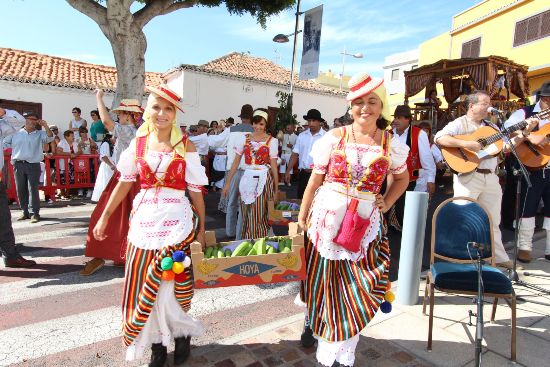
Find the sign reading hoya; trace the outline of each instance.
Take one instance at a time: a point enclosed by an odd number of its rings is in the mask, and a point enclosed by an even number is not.
[[[248,277],[255,276],[262,273],[274,268],[274,266],[250,261],[245,262],[223,270],[226,272],[239,275]]]

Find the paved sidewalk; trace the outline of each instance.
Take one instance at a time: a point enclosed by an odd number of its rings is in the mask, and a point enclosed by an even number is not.
[[[422,303],[425,282],[421,280],[419,288],[419,304],[411,306],[399,305],[396,301],[390,314],[378,313],[363,332],[357,349],[355,366],[411,366],[474,366],[475,319],[471,318],[473,325],[469,325],[468,310],[476,311],[476,306],[472,297],[463,297],[437,293],[434,310],[433,351],[427,352],[428,317],[422,314]],[[216,344],[193,347],[192,356],[186,366],[195,367],[301,367],[318,366],[315,357],[315,348],[307,349],[301,347],[299,341],[303,320],[303,314],[297,314],[291,317],[256,328],[223,340]],[[518,297],[517,308],[517,364],[510,362],[511,311],[504,301],[499,302],[495,323],[490,323],[491,299],[485,299],[484,314],[484,342],[482,366],[547,366],[550,341],[550,296],[519,285],[514,285]],[[550,289],[550,262],[544,259],[544,233],[538,232],[535,238],[534,261],[518,272],[521,279],[546,289]],[[398,282],[393,282],[393,290],[397,294]]]

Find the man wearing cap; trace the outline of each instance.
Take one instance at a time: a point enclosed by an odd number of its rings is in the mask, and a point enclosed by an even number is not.
[[[15,239],[11,222],[11,217],[6,190],[6,186],[4,182],[3,172],[4,158],[2,143],[3,139],[17,132],[25,123],[25,118],[16,111],[0,108],[0,224],[0,250],[4,263],[6,267],[19,268],[30,267],[36,265],[35,261],[25,259],[20,255],[15,246]]]
[[[287,167],[294,167],[297,161],[299,170],[298,177],[298,184],[297,197],[302,198],[306,187],[312,172],[313,164],[313,159],[310,154],[313,144],[321,138],[326,132],[321,128],[321,124],[325,121],[322,117],[320,112],[316,109],[310,109],[307,114],[302,117],[306,120],[308,125],[308,129],[299,134],[293,149],[291,157]],[[291,172],[288,169],[285,174],[285,180],[288,185],[290,182],[290,176]]]
[[[12,162],[14,169],[14,173],[17,193],[22,214],[17,220],[23,220],[31,218],[31,223],[37,223],[40,219],[39,179],[41,171],[40,163],[44,159],[43,150],[44,144],[50,143],[55,139],[46,121],[39,119],[38,115],[32,112],[24,114],[25,120],[25,126],[14,134],[9,136],[4,140],[3,144],[5,148],[12,148]],[[29,210],[29,195],[30,197],[30,205],[32,212],[32,219]],[[38,130],[42,127],[45,130]]]
[[[453,189],[455,197],[464,196],[474,199],[487,209],[492,219],[492,226],[494,249],[497,266],[509,269],[513,266],[503,246],[501,232],[499,227],[501,220],[501,212],[502,192],[496,172],[498,162],[497,157],[489,156],[482,159],[478,167],[473,172],[455,174],[453,178]],[[486,91],[478,90],[466,96],[467,114],[450,122],[441,130],[437,133],[434,139],[436,143],[443,147],[451,147],[462,148],[477,152],[481,150],[481,144],[476,141],[465,140],[454,137],[456,135],[468,135],[480,128],[492,124],[484,120],[488,115],[488,108],[492,106],[490,96]],[[525,138],[517,136],[511,140],[515,146]],[[526,130],[536,126],[537,119],[531,120]]]
[[[201,159],[201,163],[205,166],[206,162],[206,158],[208,154],[209,148],[209,144],[207,132],[209,127],[208,121],[201,119],[197,124],[197,131],[195,135],[189,137],[189,141],[193,142],[199,155]]]
[[[541,199],[544,204],[544,218],[543,227],[546,231],[546,237],[545,258],[550,261],[550,165],[546,166],[536,170],[530,170],[530,179],[533,186],[526,191],[527,185],[523,178],[522,186],[521,199],[520,203],[524,203],[519,229],[519,246],[517,259],[522,262],[527,263],[531,262],[532,242],[535,226],[535,218]],[[545,82],[537,93],[537,103],[515,111],[505,123],[506,128],[510,127],[524,120],[532,117],[543,110],[550,108],[550,81]],[[522,133],[533,145],[544,146],[548,144],[549,140],[546,136],[540,135],[530,135],[529,130]],[[539,121],[538,126],[533,130],[537,130],[549,123],[550,119],[546,118]]]
[[[251,122],[253,115],[253,109],[250,104],[246,104],[241,107],[241,112],[238,117],[240,117],[242,123],[225,129],[220,135],[209,135],[208,140],[209,146],[213,149],[227,147],[226,178],[228,174],[235,158],[237,144],[243,140],[243,136],[254,131]],[[228,237],[235,237],[239,240],[242,226],[242,220],[239,209],[239,186],[244,170],[244,159],[243,159],[234,175],[230,184],[229,192],[227,198],[226,227],[226,233]]]
[[[416,186],[416,182],[420,175],[420,173],[427,178],[425,187],[420,187],[417,191],[424,191],[432,194],[435,190],[436,165],[431,152],[429,140],[427,135],[423,130],[416,126],[411,126],[412,116],[410,107],[406,105],[398,105],[395,110],[392,125],[394,134],[401,143],[406,144],[410,148],[407,160],[407,165],[409,176],[409,185],[406,191],[414,191]],[[398,223],[391,223],[399,229],[402,225],[405,201],[405,195],[403,195],[395,202],[395,212]]]

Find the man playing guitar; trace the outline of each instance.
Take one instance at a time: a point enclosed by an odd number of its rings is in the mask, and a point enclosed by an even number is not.
[[[532,242],[535,226],[535,218],[541,198],[544,203],[544,220],[543,227],[546,231],[546,239],[545,258],[550,260],[550,166],[546,165],[537,169],[531,169],[530,178],[532,185],[528,190],[525,181],[523,181],[520,203],[526,203],[519,208],[524,208],[522,215],[519,236],[519,248],[517,259],[522,262],[527,263],[531,261]],[[527,106],[522,109],[515,111],[505,123],[505,127],[511,126],[525,119],[528,119],[543,110],[550,108],[550,81],[546,81],[542,86],[537,94],[538,101],[535,105]],[[545,135],[530,134],[530,129],[521,133],[532,144],[536,146],[546,146],[549,142],[549,138]],[[538,122],[538,130],[548,123],[550,123],[550,119],[543,119]]]
[[[483,159],[475,170],[471,172],[454,175],[453,180],[454,197],[465,196],[476,200],[487,209],[492,219],[494,248],[497,266],[512,269],[512,263],[503,246],[500,228],[502,192],[496,172],[498,162],[497,158],[489,155]],[[477,152],[483,148],[479,142],[463,140],[453,137],[457,135],[464,135],[473,133],[478,129],[491,123],[483,121],[488,115],[488,109],[491,105],[490,95],[484,91],[475,91],[466,97],[467,109],[467,114],[450,122],[441,130],[437,133],[434,139],[436,143],[444,147],[464,148]],[[519,144],[525,138],[520,134],[511,140],[514,145]],[[537,120],[529,124],[535,126]]]

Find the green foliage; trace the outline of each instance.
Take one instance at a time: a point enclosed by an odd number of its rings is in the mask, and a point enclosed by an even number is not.
[[[271,16],[279,14],[282,11],[292,6],[297,2],[294,0],[197,0],[196,4],[200,6],[209,7],[218,7],[225,3],[225,5],[229,13],[233,15],[243,15],[244,13],[248,13],[256,18],[259,24],[265,29],[267,18]],[[140,3],[146,6],[155,1],[161,1],[159,0],[134,0],[134,2]],[[192,1],[188,0],[173,0],[171,4],[184,3],[188,3]],[[107,4],[109,0],[93,0],[96,2],[102,4]]]
[[[284,129],[289,122],[297,126],[298,122],[296,118],[298,116],[292,113],[292,101],[289,101],[290,94],[282,91],[278,91],[275,96],[278,97],[279,109],[276,117],[275,128],[276,132],[280,131]]]

